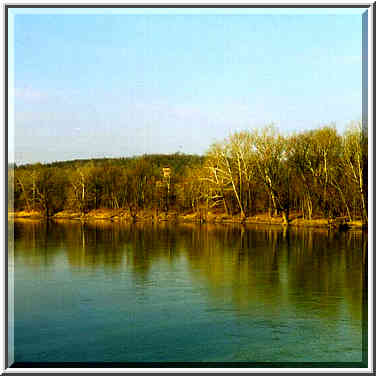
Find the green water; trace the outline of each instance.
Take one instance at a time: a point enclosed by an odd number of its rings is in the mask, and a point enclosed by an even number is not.
[[[335,233],[324,230],[295,229],[283,230],[277,227],[222,225],[125,225],[106,223],[83,224],[79,222],[55,223],[16,221],[14,225],[14,253],[8,260],[14,264],[14,356],[16,362],[176,362],[224,362],[229,363],[250,362],[254,365],[282,363],[290,364],[334,362],[349,365],[362,362],[362,331],[367,325],[363,310],[366,300],[364,289],[367,241],[367,234],[360,232]]]

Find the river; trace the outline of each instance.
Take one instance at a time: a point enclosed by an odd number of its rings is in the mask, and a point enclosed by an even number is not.
[[[43,222],[14,221],[14,252],[9,254],[9,261],[14,267],[14,357],[16,362],[117,362],[130,365],[134,363],[192,364],[262,366],[360,366],[364,356],[367,326],[366,269],[367,232],[341,232],[318,229],[301,229],[254,225],[140,224],[129,225],[106,222]]]

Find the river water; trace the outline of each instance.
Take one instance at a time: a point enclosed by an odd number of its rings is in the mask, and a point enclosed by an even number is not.
[[[361,366],[365,348],[367,324],[366,273],[367,232],[338,232],[314,229],[286,229],[270,226],[172,224],[156,225],[102,223],[14,221],[14,254],[9,256],[9,262],[14,264],[14,356],[16,362],[79,362],[162,363],[208,364],[266,366],[305,366]]]

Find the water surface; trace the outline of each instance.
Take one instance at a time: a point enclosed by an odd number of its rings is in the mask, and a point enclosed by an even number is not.
[[[294,229],[284,230],[278,227],[223,225],[123,225],[104,222],[83,224],[79,222],[57,223],[15,221],[14,226],[14,271],[14,353],[16,362],[271,362],[312,362],[318,364],[325,362],[362,362],[362,325],[366,320],[362,313],[365,297],[363,290],[367,235],[361,232],[336,233],[325,230]]]

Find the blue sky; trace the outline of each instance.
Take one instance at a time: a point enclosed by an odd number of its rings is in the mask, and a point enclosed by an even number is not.
[[[255,128],[273,122],[285,133],[313,128],[334,121],[341,132],[351,120],[361,120],[362,19],[360,10],[352,14],[220,14],[190,14],[118,14],[113,10],[108,14],[16,14],[14,18],[13,41],[14,95],[15,159],[17,163],[99,157],[127,156],[151,153],[185,152],[203,154],[214,141],[223,139],[232,131]]]

